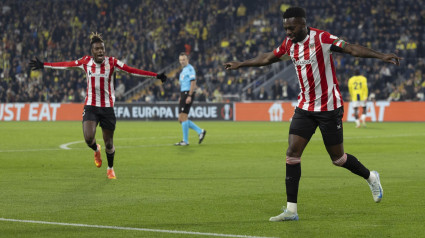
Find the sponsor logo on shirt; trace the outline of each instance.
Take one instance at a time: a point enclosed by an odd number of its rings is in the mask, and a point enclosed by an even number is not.
[[[90,78],[91,77],[107,77],[107,74],[95,73],[94,73],[90,71],[88,73]]]
[[[313,64],[317,62],[315,59],[303,60],[299,60],[297,61],[293,58],[292,60],[294,65],[297,66],[304,65]]]

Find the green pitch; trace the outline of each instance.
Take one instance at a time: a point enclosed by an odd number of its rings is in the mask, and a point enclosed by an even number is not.
[[[93,153],[83,142],[81,122],[0,122],[0,237],[232,237],[420,237],[424,235],[425,207],[425,123],[369,123],[367,128],[355,129],[353,123],[344,123],[345,151],[353,154],[369,168],[380,172],[385,197],[380,204],[374,203],[367,182],[344,169],[333,166],[325,150],[319,130],[313,137],[302,158],[302,175],[299,194],[299,222],[287,222],[273,223],[268,221],[269,217],[279,214],[281,206],[286,205],[284,180],[285,174],[284,161],[289,123],[253,122],[197,122],[197,124],[208,131],[203,144],[199,145],[194,131],[190,130],[190,147],[177,147],[172,144],[181,140],[181,128],[178,122],[118,122],[115,137],[116,152],[115,163],[116,180],[107,180],[106,175],[106,157],[103,149],[102,154],[104,163],[101,169],[94,167]],[[104,149],[100,128],[97,129],[97,140]]]

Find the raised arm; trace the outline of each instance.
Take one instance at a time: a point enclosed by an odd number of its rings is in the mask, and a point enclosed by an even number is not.
[[[385,62],[391,63],[395,65],[400,65],[399,61],[403,58],[401,58],[396,55],[392,53],[388,54],[382,53],[366,47],[360,45],[354,44],[348,44],[342,49],[342,53],[350,54],[351,55],[355,57],[368,58],[375,58],[380,59]]]
[[[276,57],[273,52],[269,52],[267,53],[263,53],[254,58],[241,62],[234,62],[236,61],[224,63],[224,65],[227,70],[232,70],[237,69],[243,67],[258,67],[268,65],[279,61],[279,58]]]

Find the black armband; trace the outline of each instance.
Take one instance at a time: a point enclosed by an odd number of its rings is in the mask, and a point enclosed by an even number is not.
[[[330,50],[334,52],[343,53],[343,48],[333,45],[330,47]]]

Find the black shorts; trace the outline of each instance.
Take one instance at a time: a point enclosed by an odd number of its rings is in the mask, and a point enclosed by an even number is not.
[[[113,107],[98,107],[85,105],[84,107],[83,116],[83,122],[86,121],[95,121],[97,126],[100,122],[100,126],[102,129],[106,129],[114,131],[115,129],[116,123],[116,119]]]
[[[188,96],[189,92],[190,91],[183,91],[185,92],[181,92],[179,104],[179,113],[184,113],[189,114],[190,109],[192,104],[194,100],[195,93],[193,92],[191,99],[192,99],[190,104],[186,104],[186,100]]]
[[[301,109],[297,107],[291,122],[290,127],[289,134],[292,134],[300,136],[308,140],[310,140],[316,129],[318,125],[322,134],[323,141],[326,146],[330,146],[340,144],[343,142],[343,127],[342,120],[344,112],[343,106],[337,109],[332,111],[320,112],[316,112],[306,111]]]

